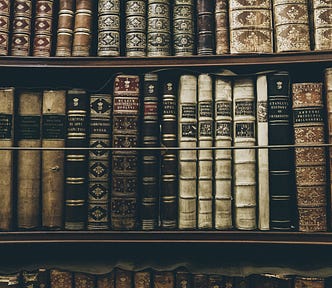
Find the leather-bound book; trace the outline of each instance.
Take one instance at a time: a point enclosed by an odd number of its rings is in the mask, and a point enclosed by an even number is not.
[[[22,287],[21,284],[21,273],[19,272],[15,273],[7,274],[0,274],[0,288],[18,288]]]
[[[72,149],[66,151],[65,160],[65,229],[70,230],[82,230],[85,228],[87,217],[87,212],[86,205],[88,192],[87,183],[88,157],[86,149],[88,146],[88,126],[89,96],[85,90],[79,89],[72,89],[67,92],[66,114],[67,119],[66,147],[71,148]]]
[[[170,0],[148,0],[147,39],[147,56],[151,57],[168,56],[170,55],[170,39],[171,35],[170,30]]]
[[[134,288],[152,288],[151,274],[151,270],[149,269],[144,269],[146,270],[136,271],[134,273]]]
[[[49,270],[44,268],[38,268],[38,269],[30,271],[24,270],[22,271],[21,280],[21,287],[28,288],[41,288],[46,287],[44,288],[50,287]]]
[[[66,90],[43,90],[42,117],[42,148],[59,148],[59,150],[42,150],[42,227],[49,229],[59,229],[63,227],[63,223],[64,183],[64,161],[65,153],[63,149],[65,146],[65,131],[64,127],[66,127],[65,117],[66,111]]]
[[[230,52],[229,39],[229,22],[228,15],[229,17],[228,7],[228,1],[226,0],[215,0],[215,38],[216,54],[219,55],[226,54]]]
[[[89,147],[92,148],[89,152],[89,166],[88,175],[89,179],[88,206],[88,221],[87,226],[88,230],[104,230],[109,228],[109,213],[110,191],[109,187],[110,167],[110,151],[103,148],[110,148],[111,122],[111,94],[90,94],[90,122]]]
[[[87,273],[78,272],[74,272],[74,286],[72,287],[79,288],[94,288],[95,286],[95,279],[94,275]]]
[[[292,276],[273,274],[253,274],[249,276],[251,286],[249,287],[255,288],[268,287],[289,288],[293,288],[293,278]]]
[[[193,275],[193,288],[204,288],[208,287],[208,275],[206,274],[196,273],[194,274]]]
[[[215,0],[196,0],[197,18],[197,55],[213,55],[215,52],[215,27],[214,22]]]
[[[275,52],[300,51],[310,51],[310,38],[309,25],[308,8],[308,4],[306,0],[274,0],[273,3],[274,35],[275,45]]]
[[[324,288],[325,286],[325,279],[321,277],[310,277],[300,276],[296,276],[294,280],[294,288]]]
[[[120,56],[120,0],[100,0],[98,3],[98,48],[97,52],[98,56]]]
[[[17,156],[17,225],[18,229],[35,229],[40,227],[40,175],[41,169],[40,165],[41,155],[41,150],[19,150]],[[41,147],[41,124],[42,98],[41,91],[23,90],[18,93],[18,110],[16,128],[15,128],[18,147],[26,148],[35,147]]]
[[[175,287],[173,288],[191,287],[193,286],[193,278],[191,273],[184,267],[179,267],[179,268],[175,270]]]
[[[194,30],[195,29],[194,22],[194,0],[175,0],[173,7],[173,48],[175,56],[189,56],[194,54],[195,43]]]
[[[146,56],[147,42],[147,31],[146,26],[147,28],[146,17],[147,17],[146,12],[146,6],[147,0],[126,0],[125,6],[126,24],[126,35],[125,39],[126,45],[125,51],[127,57],[137,57]]]
[[[42,268],[38,268],[38,287],[41,288],[49,288],[50,286],[50,270],[46,268],[40,267]]]
[[[58,18],[57,31],[57,37],[55,57],[56,56],[68,57],[72,55],[72,42],[73,38],[74,20],[75,4],[75,0],[59,0]]]
[[[231,276],[224,276],[224,287],[227,288],[235,288],[234,284],[234,280],[233,278],[235,277]]]
[[[257,0],[253,1],[247,0],[235,0],[229,2],[229,12],[230,46],[230,53],[273,53],[273,38],[271,2],[270,0]]]
[[[132,288],[134,283],[133,282],[133,271],[122,269],[117,267],[115,270],[115,288]]]
[[[156,288],[174,288],[175,283],[175,279],[174,272],[172,271],[167,271],[163,270],[165,271],[154,271],[153,276],[153,287]]]
[[[233,227],[232,214],[232,149],[216,149],[214,153],[214,192],[214,227],[219,230],[231,229]],[[230,148],[232,145],[232,121],[233,117],[232,108],[232,80],[218,76],[215,78],[214,101],[214,135],[215,139],[214,144],[216,148]]]
[[[296,83],[292,84],[293,110],[294,134],[294,142],[298,145],[307,145],[310,147],[295,147],[295,164],[296,190],[299,225],[299,231],[306,232],[327,231],[327,217],[326,213],[327,199],[326,158],[324,147],[318,147],[317,145],[325,143],[324,118],[324,109],[322,95],[322,83],[312,83]]]
[[[97,275],[96,276],[96,288],[115,288],[115,274],[114,270],[111,271],[105,274]]]
[[[54,268],[50,270],[50,288],[72,288],[74,283],[73,274],[71,271],[63,270]]]
[[[218,274],[210,274],[212,275],[208,275],[208,288],[219,288],[228,287],[226,286],[222,286],[224,285],[223,276]]]
[[[0,150],[0,157],[1,161],[0,170],[1,175],[0,184],[0,197],[2,200],[2,204],[0,210],[0,230],[4,230],[7,231],[13,229],[13,175],[13,150]],[[9,87],[7,88],[0,88],[0,147],[12,147],[14,144],[14,109],[15,105],[14,100],[15,87]]]
[[[11,0],[1,0],[0,3],[0,56],[5,56],[9,55],[9,40],[11,13]]]
[[[331,50],[332,48],[332,5],[331,1],[327,0],[320,1],[312,1],[313,17],[313,23],[314,45],[314,50]]]
[[[196,152],[197,143],[197,77],[193,75],[182,75],[180,78],[178,100],[178,146],[183,149],[179,150],[178,157],[179,177],[178,200],[179,210],[178,229],[195,229],[197,226],[197,186],[197,150]]]
[[[256,150],[248,148],[256,144],[256,135],[255,130],[256,122],[255,103],[254,82],[253,78],[247,77],[242,78],[240,77],[234,80],[233,95],[233,122],[234,144],[235,148],[233,153],[234,187],[234,208],[235,228],[243,230],[252,230],[257,227],[256,220],[256,167]],[[237,147],[249,147],[245,148],[236,149]]]
[[[111,206],[111,228],[121,230],[135,229],[138,223],[137,218],[138,174],[138,151],[134,148],[138,146],[139,124],[140,89],[139,76],[133,75],[120,75],[115,78],[114,85],[113,106],[112,148],[120,148],[112,151],[112,171]],[[120,149],[125,148],[125,150]]]

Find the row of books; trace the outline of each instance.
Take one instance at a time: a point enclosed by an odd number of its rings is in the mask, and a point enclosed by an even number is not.
[[[272,5],[271,0],[238,0],[234,1],[220,0],[148,0],[125,1],[113,0],[61,0],[57,1],[47,0],[2,0],[0,7],[0,55],[25,56],[31,55],[45,57],[52,55],[59,56],[131,56],[137,57],[148,56],[171,56],[206,55],[234,53],[267,53],[293,51],[332,50],[332,22],[331,17],[332,9],[330,1],[275,0]]]

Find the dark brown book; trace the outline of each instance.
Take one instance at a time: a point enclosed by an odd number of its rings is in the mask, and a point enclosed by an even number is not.
[[[22,287],[21,284],[21,273],[17,272],[19,273],[4,274],[0,274],[0,288],[18,288]]]
[[[229,14],[228,9],[228,1],[226,0],[215,0],[215,36],[216,54],[219,55],[229,53],[229,22],[228,18]]]
[[[96,288],[115,288],[115,274],[113,269],[111,272],[105,274],[97,275],[96,276]]]
[[[174,272],[172,271],[154,271],[153,276],[153,287],[156,288],[174,288],[175,283],[175,279]]]
[[[115,288],[132,288],[133,284],[133,271],[122,269],[117,267],[116,269],[115,267]]]
[[[215,52],[215,31],[214,18],[215,0],[196,0],[197,18],[197,55],[213,55]]]
[[[7,56],[9,53],[9,38],[10,26],[11,6],[11,0],[1,0],[0,3],[0,56]]]
[[[50,272],[50,288],[73,288],[74,281],[73,280],[73,273],[70,271],[58,269],[51,269]]]
[[[134,288],[152,288],[151,274],[151,270],[150,269],[147,269],[143,270],[134,272]]]
[[[87,273],[78,272],[74,272],[74,287],[77,288],[95,288],[95,279],[94,275]]]

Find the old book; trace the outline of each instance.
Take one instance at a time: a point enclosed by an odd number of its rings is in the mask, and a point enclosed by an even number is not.
[[[94,275],[87,273],[78,272],[74,272],[74,279],[73,287],[78,288],[94,288],[95,286],[95,279]]]
[[[189,56],[194,54],[194,48],[195,38],[194,33],[195,29],[194,22],[194,0],[175,0],[173,7],[173,48],[175,56]]]
[[[154,288],[174,288],[175,283],[175,279],[173,271],[168,271],[162,270],[164,271],[154,271],[153,276],[153,280],[152,280]]]
[[[257,227],[256,220],[256,167],[256,153],[255,149],[250,149],[250,146],[254,146],[256,143],[256,135],[255,130],[256,122],[254,80],[250,77],[238,78],[234,79],[233,96],[234,103],[233,108],[233,121],[234,145],[235,149],[233,154],[234,186],[234,208],[235,228],[243,230],[252,230]],[[236,149],[238,147],[247,147],[249,148],[244,148]]]
[[[0,198],[2,199],[2,203],[0,211],[0,230],[4,230],[7,231],[13,228],[14,204],[13,199],[13,176],[14,178],[13,169],[13,150],[0,150],[0,157],[1,161],[0,170]],[[15,87],[9,87],[7,88],[0,88],[0,147],[12,147],[14,144],[14,120],[15,106],[14,99]]]
[[[170,36],[171,38],[170,29],[170,0],[148,0],[148,8],[147,31],[147,56],[151,57],[168,56],[170,55]]]
[[[137,1],[130,0],[126,0],[125,6],[126,24],[126,38],[125,36],[126,47],[125,49],[127,57],[135,57],[146,56],[147,43],[146,39],[147,35],[146,22],[146,5],[147,1],[143,0],[135,0]]]
[[[205,149],[206,148],[212,148],[213,144],[213,111],[212,88],[212,77],[207,74],[200,74],[198,78],[198,146],[204,150],[198,150],[198,177],[197,192],[198,196],[197,219],[197,227],[200,229],[211,229],[213,225],[213,217],[212,213],[213,209],[213,166],[213,153],[212,149]]]
[[[55,56],[68,57],[72,55],[72,42],[73,38],[74,20],[75,4],[75,0],[59,0],[58,16],[57,29],[57,38]]]
[[[207,0],[196,0],[197,18],[197,55],[211,55],[215,53],[215,38],[214,17],[215,1]]]
[[[230,229],[233,227],[232,214],[232,155],[232,149],[216,149],[214,153],[214,214],[214,227],[219,230]],[[216,148],[230,148],[232,145],[232,121],[233,117],[232,108],[232,80],[224,77],[216,76],[215,78],[214,101],[214,144]]]
[[[81,89],[71,89],[67,91],[66,106],[67,127],[66,136],[66,147],[71,148],[72,149],[66,151],[65,160],[65,217],[64,221],[65,229],[70,230],[83,230],[86,224],[87,216],[86,201],[87,203],[87,187],[88,167],[87,163],[88,157],[86,149],[88,146],[88,122],[89,96],[85,90]]]
[[[204,288],[208,287],[208,276],[209,275],[200,273],[197,273],[193,274],[193,288]]]
[[[41,150],[19,150],[17,154],[17,227],[20,229],[35,229],[40,227],[40,175],[41,169],[40,165],[41,155]],[[18,93],[18,111],[16,127],[17,135],[17,143],[18,147],[26,148],[41,147],[41,124],[42,98],[41,91],[23,90]]]
[[[66,127],[65,117],[66,111],[66,90],[43,90],[42,109],[42,148],[52,148],[52,150],[42,150],[42,227],[49,229],[59,229],[63,227],[63,218],[64,188],[64,157],[65,151],[61,148],[65,148],[65,131],[64,127]],[[59,150],[53,150],[53,148],[59,148]]]
[[[253,274],[249,276],[251,285],[250,287],[255,288],[268,287],[289,288],[293,288],[293,277],[291,276],[286,275],[270,274]]]
[[[178,145],[181,149],[178,154],[179,179],[178,192],[178,203],[179,207],[178,226],[179,229],[195,229],[197,226],[197,186],[197,153],[196,149],[197,145],[197,77],[193,75],[181,75],[179,84],[178,105]]]
[[[233,276],[233,287],[236,288],[250,288],[250,281],[249,276]]]
[[[189,270],[184,267],[180,267],[175,270],[175,288],[189,287],[193,287],[193,279],[192,275],[189,271]]]
[[[96,288],[115,288],[115,274],[114,270],[111,271],[105,274],[96,275]]]
[[[125,230],[137,228],[137,216],[138,176],[138,151],[134,149],[138,146],[139,124],[139,109],[140,89],[139,76],[133,75],[120,75],[115,78],[114,84],[113,105],[112,147],[121,149],[112,150],[112,174],[111,178],[112,183],[111,194],[111,228],[116,229]]]
[[[32,7],[32,0],[15,0],[14,2],[13,13],[11,43],[11,56],[29,56],[30,54],[31,46],[30,41],[31,41]]]
[[[299,225],[299,231],[307,232],[322,231],[327,231],[327,215],[326,217],[327,201],[326,156],[324,147],[318,146],[325,143],[324,139],[325,135],[324,126],[324,109],[322,95],[322,83],[306,82],[308,83],[292,83],[294,135],[294,142],[298,145],[308,145],[308,147],[295,147],[295,164],[296,190]]]
[[[208,288],[221,288],[226,287],[228,286],[224,286],[224,280],[222,275],[216,274],[210,274],[212,275],[208,275]]]
[[[321,277],[312,277],[300,276],[296,276],[294,280],[294,288],[324,288],[325,286],[325,279]]]
[[[331,1],[327,0],[323,0],[321,1],[311,1],[312,5],[313,13],[313,23],[314,45],[314,50],[331,50],[332,48],[332,5]]]
[[[89,147],[92,148],[89,152],[89,162],[88,179],[89,183],[88,198],[88,217],[87,228],[90,230],[104,230],[109,228],[109,213],[110,191],[109,185],[110,169],[110,150],[104,149],[110,147],[111,123],[111,94],[99,94],[95,93],[90,95],[90,122]]]
[[[0,288],[17,288],[21,287],[21,273],[19,272],[15,273],[5,274],[0,274]]]
[[[123,269],[116,267],[115,270],[115,288],[129,288],[133,287],[133,273],[132,271]]]
[[[46,268],[40,267],[42,268],[38,268],[38,287],[41,288],[46,288],[50,287],[50,270]]]
[[[228,6],[228,1],[226,0],[215,0],[215,38],[216,54],[219,55],[226,54],[230,52],[229,41],[229,22],[228,15],[229,17]]]
[[[229,22],[230,44],[230,53],[273,53],[273,38],[271,2],[270,0],[257,0],[253,1],[247,0],[237,0],[229,2]]]
[[[151,274],[151,270],[149,269],[144,269],[146,270],[136,271],[134,273],[134,281],[133,279],[134,284],[134,288],[152,288]]]
[[[38,270],[26,271],[28,270],[23,270],[22,273],[22,282],[21,284],[23,288],[37,288],[39,283],[38,279],[39,275],[39,271]]]
[[[98,56],[120,56],[120,0],[102,0],[98,2],[98,47],[97,52]]]
[[[5,56],[9,55],[9,38],[11,14],[11,1],[9,0],[1,0],[0,3],[0,54],[1,56]]]
[[[309,28],[308,5],[306,0],[275,0],[273,2],[274,30],[275,50],[276,52],[299,51],[310,51],[310,35]]]
[[[50,287],[53,288],[72,288],[74,283],[73,274],[71,271],[63,270],[54,268],[50,270]]]

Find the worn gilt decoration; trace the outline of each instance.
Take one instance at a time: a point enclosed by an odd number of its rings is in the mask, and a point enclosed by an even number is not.
[[[0,0],[0,55],[3,56],[7,56],[9,53],[9,40],[10,22],[11,2],[10,0]]]

